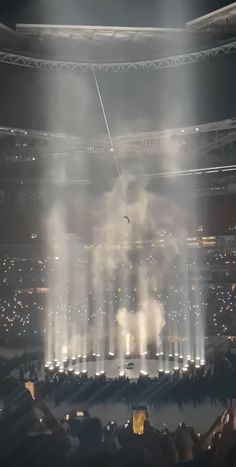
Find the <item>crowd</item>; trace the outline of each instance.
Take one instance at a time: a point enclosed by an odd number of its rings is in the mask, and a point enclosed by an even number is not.
[[[89,400],[91,404],[111,402],[122,402],[128,405],[145,401],[154,406],[171,402],[175,402],[180,406],[186,403],[192,403],[196,406],[209,399],[213,403],[220,401],[223,405],[230,398],[236,394],[236,356],[229,352],[225,355],[223,355],[215,361],[214,365],[209,364],[199,369],[189,367],[188,373],[177,372],[166,374],[159,374],[158,378],[141,377],[134,381],[127,378],[107,379],[103,376],[98,378],[94,378],[78,377],[72,374],[68,375],[56,375],[52,378],[48,377],[40,385],[40,390],[45,397],[53,398],[55,405],[59,405],[63,401],[75,401],[79,403],[83,403]]]
[[[52,382],[47,382],[41,383],[40,388],[43,394],[48,397],[53,398],[55,405],[59,405],[63,401],[76,401],[82,403],[89,400],[92,403],[122,402],[128,405],[141,402],[145,399],[149,404],[154,406],[171,402],[175,402],[180,406],[186,403],[192,403],[196,406],[209,399],[213,403],[220,401],[223,405],[228,399],[236,394],[236,370],[225,370],[218,373],[216,372],[212,374],[209,370],[206,374],[200,374],[193,376],[187,373],[183,378],[178,375],[165,375],[150,379],[141,377],[136,381],[123,378],[111,380],[106,380],[102,378],[90,378],[86,381],[77,378],[69,377],[64,378],[64,381],[57,379]]]
[[[5,394],[9,392],[9,385],[13,376],[19,382],[33,381],[39,393],[57,406],[63,402],[84,403],[89,401],[89,404],[122,402],[128,405],[137,404],[144,400],[149,404],[154,406],[171,402],[176,403],[180,406],[186,403],[192,403],[196,406],[207,400],[214,404],[218,400],[225,406],[228,399],[234,397],[236,393],[236,355],[229,351],[225,354],[219,353],[208,359],[206,365],[199,368],[190,365],[187,372],[176,371],[168,374],[162,373],[156,379],[141,375],[138,380],[131,380],[124,376],[113,379],[106,378],[106,374],[92,377],[82,373],[78,375],[73,372],[66,372],[61,373],[57,370],[52,371],[43,369],[42,357],[41,353],[26,353],[12,359],[0,359],[0,397],[4,398]]]
[[[37,397],[33,399],[30,392],[22,385],[12,380],[0,419],[0,465],[8,467],[69,467],[98,466],[109,467],[138,466],[143,467],[147,466],[166,467],[171,466],[234,467],[236,460],[236,437],[234,411],[233,402],[230,408],[222,414],[205,434],[196,434],[193,428],[179,422],[175,432],[170,432],[166,426],[160,432],[151,425],[147,417],[140,422],[142,432],[136,433],[132,417],[124,426],[118,427],[115,422],[110,422],[104,429],[99,419],[90,417],[87,412],[74,412],[65,416],[63,420],[57,420],[51,412],[43,399]]]
[[[38,377],[40,369],[43,363],[43,357],[40,352],[25,352],[21,355],[16,355],[13,357],[0,357],[0,381],[10,375],[14,375],[17,379],[22,381],[32,379],[39,379]]]
[[[0,339],[0,344],[5,345],[10,344],[11,346],[39,344],[48,332],[44,325],[48,309],[49,284],[48,280],[49,274],[55,272],[55,263],[63,268],[63,261],[58,257],[49,259],[32,257],[24,257],[22,252],[22,257],[0,256],[0,314],[1,318]],[[236,309],[235,267],[236,259],[234,251],[209,250],[199,251],[200,275],[204,282],[199,299],[201,306],[201,310],[206,316],[206,336],[236,334],[235,321],[234,317]],[[162,290],[161,301],[167,313],[173,308],[173,301],[176,305],[176,312],[180,319],[184,309],[183,305],[185,298],[182,285],[181,267],[177,263],[172,265],[166,273],[164,283],[168,284],[167,290]],[[107,294],[106,288],[104,292],[104,301],[109,299],[109,303],[116,309],[121,306],[126,292],[117,293],[117,285],[112,293]],[[193,283],[195,283],[196,266],[193,252],[189,251],[188,257],[185,261],[186,270]],[[76,256],[71,259],[71,268],[83,276],[85,266],[89,266]],[[92,286],[88,293],[88,299],[85,304],[88,311],[88,317],[93,315],[91,303],[96,299]],[[76,312],[81,307],[81,303],[68,303],[68,314]],[[195,300],[189,290],[189,307],[194,310]],[[154,265],[156,260],[148,254],[150,263]],[[116,262],[120,260],[117,252]],[[104,312],[108,307],[104,306]]]

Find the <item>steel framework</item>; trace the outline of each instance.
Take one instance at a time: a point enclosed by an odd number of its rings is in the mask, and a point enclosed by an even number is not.
[[[159,140],[160,138],[164,138],[171,135],[175,136],[207,133],[218,132],[230,130],[231,131],[236,130],[236,118],[232,118],[214,122],[199,124],[196,128],[196,125],[187,127],[169,129],[145,132],[131,133],[125,135],[115,136],[114,139],[118,144],[119,140],[122,143],[131,142],[129,143],[138,142],[144,143],[146,141]],[[56,140],[60,142],[68,142],[80,144],[101,144],[104,140],[103,136],[89,142],[84,139],[74,135],[58,133],[53,133],[46,131],[19,128],[3,126],[1,124],[0,129],[0,136],[22,136],[24,139],[29,138],[33,138],[45,140]]]
[[[66,61],[51,60],[23,55],[19,54],[0,51],[0,63],[4,63],[28,68],[32,68],[42,70],[48,70],[68,72],[86,72],[90,71],[95,72],[99,71],[108,72],[125,72],[132,71],[178,67],[203,61],[218,56],[230,55],[236,51],[236,39],[234,41],[214,47],[198,51],[194,51],[176,55],[148,60],[131,62],[103,63],[74,62]]]
[[[129,154],[151,154],[159,148],[160,148],[167,138],[177,137],[181,139],[192,135],[194,138],[191,143],[195,154],[200,154],[218,149],[236,141],[236,118],[231,119],[188,127],[137,133],[132,133],[125,135],[115,136],[113,139],[114,146],[119,153],[120,158]],[[103,136],[92,139],[82,138],[74,135],[43,132],[38,130],[20,129],[0,126],[0,145],[1,143],[1,136],[6,137],[23,137],[23,139],[40,141],[44,143],[49,141],[55,145],[53,151],[48,153],[47,145],[38,147],[34,144],[32,148],[29,142],[26,148],[21,147],[20,153],[17,147],[11,149],[9,154],[9,146],[1,146],[0,161],[4,159],[7,163],[20,163],[26,161],[35,160],[34,157],[37,153],[44,157],[66,157],[74,153],[78,154],[99,155],[99,159],[105,159],[110,156],[110,146]]]

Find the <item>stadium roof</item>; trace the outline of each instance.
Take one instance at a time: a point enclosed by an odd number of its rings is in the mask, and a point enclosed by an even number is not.
[[[227,32],[228,34],[232,33],[236,34],[236,2],[235,2],[225,7],[193,20],[187,23],[187,28],[193,31],[197,32],[204,31],[202,32],[208,31],[212,31]]]
[[[88,63],[110,61],[118,63],[122,60],[139,60],[175,54],[181,49],[184,53],[193,48],[213,46],[223,41],[233,41],[232,18],[236,8],[234,4],[188,23],[184,29],[162,28],[131,28],[123,27],[17,24],[14,31],[0,24],[0,56],[2,50],[15,53],[15,57],[9,56],[5,62],[44,70],[49,69],[60,71],[81,71],[72,65],[70,69],[49,67],[64,57],[66,63],[71,59],[76,62],[87,61]],[[232,97],[220,100],[218,86],[214,85],[216,75],[226,93],[230,94],[233,71],[230,61],[229,74],[227,66],[217,68],[215,59],[210,71],[204,62],[204,72],[200,70],[199,78],[196,82],[186,74],[169,73],[168,79],[163,79],[163,75],[149,73],[144,85],[143,75],[128,73],[125,77],[108,74],[98,79],[113,137],[119,134],[127,134],[122,140],[122,146],[126,145],[131,150],[135,151],[140,140],[153,139],[144,132],[169,127],[187,126],[200,127],[200,122],[209,122],[235,116]],[[80,146],[91,147],[102,143],[93,140],[95,133],[99,137],[104,131],[104,121],[92,73],[68,75],[58,73],[56,87],[54,74],[29,75],[20,69],[14,71],[14,80],[8,67],[2,67],[2,108],[0,108],[0,122],[3,126],[52,129],[56,132],[70,133],[82,136],[84,140]],[[44,57],[34,64],[18,62],[17,55],[25,57]],[[211,24],[223,17],[226,25],[224,29],[212,26],[209,32],[208,23],[210,17]],[[48,117],[48,102],[50,102],[50,115],[53,115],[53,126]],[[194,31],[194,24],[201,24],[201,31]],[[201,60],[195,57],[194,64],[207,59],[206,55]],[[158,132],[154,131],[153,138],[159,140]],[[228,20],[231,28],[226,29]],[[185,64],[180,57],[179,63]],[[214,51],[212,57],[218,56]]]
[[[38,24],[17,24],[14,31],[0,24],[0,50],[15,53],[24,54],[28,56],[54,60],[59,60],[96,62],[113,61],[111,62],[146,60],[175,54],[184,53],[190,50],[196,50],[213,46],[226,40],[231,40],[236,34],[236,3],[229,6],[187,23],[186,27],[181,29],[167,28],[156,28],[93,26],[56,25]]]
[[[31,56],[35,56],[47,59],[53,59],[57,60],[97,62],[110,61],[114,62],[134,60],[141,60],[164,56],[177,53],[194,48],[200,48],[205,46],[214,42],[212,34],[203,34],[199,35],[185,29],[136,28],[110,27],[88,26],[77,26],[16,24],[16,31],[12,31],[2,26],[0,28],[0,48],[12,52],[17,51]]]

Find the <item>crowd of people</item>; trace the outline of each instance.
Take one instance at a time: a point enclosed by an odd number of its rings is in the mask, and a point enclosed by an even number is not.
[[[10,467],[66,467],[101,466],[106,467],[141,466],[172,467],[170,466],[233,467],[236,461],[236,435],[233,405],[221,414],[205,434],[197,434],[194,429],[176,421],[177,428],[175,432],[170,432],[165,425],[161,432],[154,428],[148,420],[148,415],[141,423],[141,432],[137,433],[132,419],[119,428],[113,420],[103,428],[100,419],[90,417],[86,412],[75,412],[68,414],[61,420],[56,419],[43,399],[37,396],[34,400],[29,390],[15,380],[11,380],[11,386],[5,399],[4,406],[0,419],[0,465]]]
[[[90,403],[90,404],[123,402],[129,406],[135,403],[139,403],[144,400],[154,406],[171,402],[175,402],[180,406],[186,403],[192,403],[196,406],[207,400],[214,404],[217,400],[224,405],[228,399],[233,397],[236,393],[236,355],[230,351],[226,353],[219,353],[208,359],[205,365],[198,368],[191,364],[186,372],[178,371],[167,373],[159,373],[158,377],[152,378],[142,375],[135,381],[124,376],[110,379],[104,375],[90,377],[85,373],[78,374],[66,371],[62,373],[57,370],[44,369],[42,356],[39,352],[25,353],[20,356],[9,359],[0,358],[0,397],[4,398],[9,389],[12,377],[23,383],[30,381],[34,382],[38,391],[44,398],[48,398],[56,407],[63,402]]]
[[[59,406],[62,402],[79,406],[121,402],[128,405],[127,411],[130,415],[130,407],[144,402],[155,407],[160,404],[176,403],[180,406],[186,403],[192,403],[201,410],[201,403],[207,399],[214,403],[219,400],[225,408],[236,393],[236,356],[230,352],[210,361],[198,369],[193,366],[184,375],[182,371],[160,374],[157,378],[141,377],[137,380],[133,381],[123,376],[111,380],[105,375],[91,378],[86,375],[77,375],[73,372],[45,372],[42,353],[28,353],[12,358],[0,358],[0,399],[4,400],[4,407],[0,419],[0,466],[13,467],[37,467],[45,466],[68,467],[91,466],[116,467],[132,465],[166,467],[176,465],[215,467],[233,467],[236,463],[236,429],[233,407],[219,417],[206,434],[196,434],[194,429],[176,420],[176,432],[170,432],[166,426],[161,432],[156,429],[146,419],[142,435],[138,435],[133,432],[132,419],[120,428],[114,421],[103,427],[99,419],[86,416],[70,415],[69,419],[57,420],[49,409],[47,404]],[[9,288],[1,295],[0,306],[2,311],[4,332],[0,336],[5,344],[6,334],[10,343],[11,338],[40,339],[39,322],[45,309],[46,288],[38,288],[15,289],[14,296],[9,300]],[[235,312],[235,290],[228,286],[210,286],[208,300],[207,329],[226,333],[227,328],[233,329],[231,319]],[[29,381],[34,381],[36,398],[34,401],[24,384]],[[3,282],[5,287],[10,284]],[[43,268],[41,262],[38,267]]]
[[[145,399],[150,404],[155,406],[161,403],[165,403],[174,402],[181,406],[186,403],[192,403],[196,406],[209,399],[213,403],[219,401],[223,404],[231,397],[236,394],[236,367],[229,369],[223,369],[219,372],[211,373],[210,369],[205,373],[201,372],[197,374],[187,373],[183,377],[179,374],[164,374],[156,378],[141,377],[134,381],[127,378],[119,378],[111,380],[103,378],[90,378],[85,380],[70,375],[62,378],[57,378],[52,381],[47,380],[40,385],[40,389],[44,395],[54,400],[55,405],[59,405],[62,401],[76,401],[82,403],[88,400],[92,403],[123,402],[129,405],[142,402]]]
[[[79,403],[83,403],[89,400],[91,404],[111,402],[123,402],[130,406],[134,403],[139,403],[144,400],[154,406],[171,402],[174,402],[181,406],[186,403],[192,403],[196,406],[209,399],[213,403],[220,401],[223,405],[230,398],[236,394],[236,356],[229,351],[227,354],[218,356],[215,360],[214,365],[208,363],[205,367],[197,369],[193,366],[190,366],[188,372],[176,372],[159,374],[158,378],[151,378],[142,376],[137,380],[131,380],[125,377],[114,379],[106,379],[105,375],[99,377],[87,378],[83,375],[79,377],[73,374],[57,374],[46,377],[44,382],[40,384],[40,389],[43,395],[53,399],[55,405],[59,405],[62,401],[75,401]]]
[[[0,256],[0,310],[1,318],[0,341],[1,345],[21,346],[25,344],[30,345],[41,342],[43,337],[48,333],[44,325],[48,307],[49,287],[48,276],[55,270],[55,258],[47,259],[40,257],[30,257],[30,251],[24,258],[23,251],[21,257],[9,256]],[[236,289],[234,285],[235,277],[235,267],[236,259],[234,250],[225,252],[220,250],[209,252],[204,250],[199,252],[199,261],[202,265],[201,276],[205,282],[201,285],[202,291],[199,298],[202,312],[206,315],[206,335],[211,336],[217,335],[224,336],[236,334],[235,319],[236,300],[235,299]],[[174,300],[179,317],[183,314],[184,295],[180,273],[180,267],[176,261],[167,272],[168,276],[165,281],[169,287],[161,292],[161,301],[167,313],[172,309],[172,299]],[[78,274],[83,273],[84,264],[80,258],[71,258],[71,266]],[[196,267],[194,258],[190,251],[185,263],[187,273],[192,277],[191,273]],[[119,302],[116,296],[118,291],[114,288],[114,293],[109,296],[109,300],[116,308],[120,306],[124,297],[124,293],[119,294]],[[68,313],[81,308],[81,303],[68,303]],[[92,286],[88,293],[90,302],[94,300],[94,292]],[[91,303],[86,303],[86,309],[89,315],[93,314]],[[196,305],[189,292],[189,306]],[[63,267],[62,259],[58,259],[56,263]],[[209,275],[203,275],[210,271],[212,275],[209,282]],[[104,301],[106,297],[106,290],[104,290]],[[118,253],[116,261],[119,261]],[[195,282],[194,276],[191,281]],[[154,258],[149,261],[154,262]]]

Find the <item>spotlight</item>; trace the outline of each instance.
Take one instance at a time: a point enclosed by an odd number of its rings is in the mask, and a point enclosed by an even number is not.
[[[76,357],[74,355],[72,358],[72,362],[76,362]]]
[[[165,370],[165,374],[170,374],[170,370]]]
[[[183,372],[187,372],[188,370],[188,368],[187,367],[183,367]]]
[[[60,366],[60,362],[57,362],[55,365],[56,368],[59,368]]]
[[[125,372],[123,370],[119,372],[119,377],[123,378],[125,376]]]
[[[85,355],[83,355],[83,359],[87,359],[87,356]]]
[[[49,366],[49,371],[53,371],[54,370],[54,366],[52,365]]]
[[[59,369],[59,373],[64,373],[64,367],[60,367]]]
[[[79,370],[75,370],[74,374],[77,376],[80,375],[80,371]]]
[[[174,367],[174,371],[179,371],[179,367]]]
[[[201,365],[197,364],[196,363],[195,368],[199,369],[201,367],[199,366]]]
[[[82,372],[82,374],[87,374],[87,370],[85,369],[83,369]]]
[[[201,365],[205,365],[205,360],[203,359],[200,361]]]
[[[180,355],[177,353],[174,354],[176,358],[177,357]]]
[[[159,357],[160,355],[160,353],[156,353],[156,357]]]
[[[68,369],[68,373],[73,373],[73,371],[74,371],[72,367],[69,367]]]
[[[109,356],[112,357],[116,356],[115,355],[114,352],[109,352]]]
[[[126,357],[130,356],[130,352],[128,351],[126,351],[126,355],[125,353]]]
[[[80,360],[81,356],[80,353],[79,355],[78,353],[77,358],[79,358]],[[92,355],[97,355],[95,354],[94,354]]]
[[[187,356],[188,361],[189,360],[191,360],[191,355],[189,353]]]
[[[96,357],[99,358],[100,358],[101,355],[100,354],[96,354]]]

